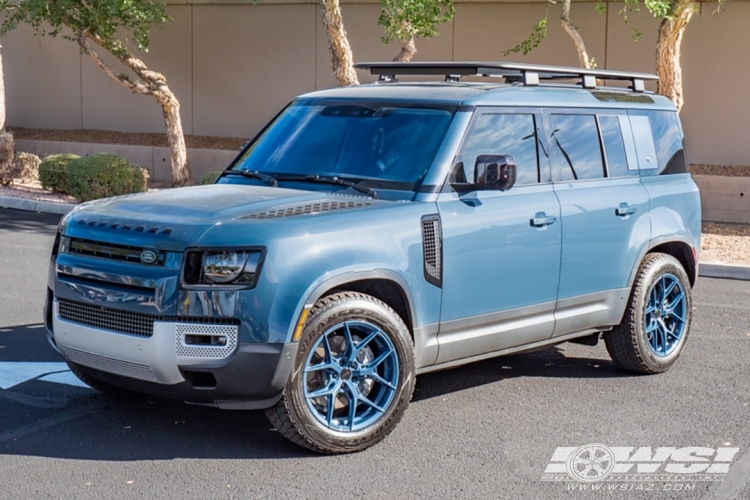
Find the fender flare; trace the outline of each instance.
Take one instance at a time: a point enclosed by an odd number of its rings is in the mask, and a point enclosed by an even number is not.
[[[345,270],[333,276],[323,277],[311,284],[302,295],[294,311],[293,318],[286,336],[286,343],[291,342],[293,334],[303,310],[308,310],[326,293],[332,289],[347,283],[371,279],[391,281],[400,287],[403,292],[407,302],[407,306],[413,323],[412,328],[416,328],[419,323],[414,300],[410,287],[402,275],[390,269],[371,269],[360,270]]]

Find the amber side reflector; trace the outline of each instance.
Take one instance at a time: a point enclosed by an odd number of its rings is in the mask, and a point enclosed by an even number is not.
[[[296,327],[293,337],[292,341],[298,341],[301,335],[304,325],[309,314],[310,309],[303,309]]]

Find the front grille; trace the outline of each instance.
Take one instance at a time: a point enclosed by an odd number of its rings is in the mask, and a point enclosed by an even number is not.
[[[75,363],[99,370],[124,376],[154,382],[158,382],[157,378],[152,371],[149,365],[103,356],[74,348],[63,346],[66,355]]]
[[[307,215],[333,211],[372,206],[373,203],[362,201],[328,201],[303,205],[293,206],[261,212],[240,217],[242,219],[265,219],[278,218],[302,215]]]
[[[153,251],[145,248],[114,244],[98,242],[76,238],[71,238],[67,249],[68,253],[109,259],[123,262],[127,262],[151,265],[163,265],[165,258],[164,252]],[[150,253],[153,260],[144,258],[144,253]]]
[[[201,323],[225,325],[239,325],[239,320],[235,318],[222,318],[161,316],[124,310],[101,306],[60,298],[58,302],[60,319],[86,326],[122,333],[145,337],[151,337],[153,333],[153,325],[155,321],[190,323]]]
[[[153,324],[158,316],[100,306],[63,299],[59,299],[59,314],[61,319],[75,323],[102,329],[146,337],[150,337],[153,332]]]

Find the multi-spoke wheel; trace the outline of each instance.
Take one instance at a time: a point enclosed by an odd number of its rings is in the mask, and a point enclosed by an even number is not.
[[[688,335],[691,318],[691,306],[690,285],[687,275],[678,260],[666,254],[655,253],[647,255],[640,267],[632,289],[630,299],[621,324],[605,335],[605,342],[609,353],[615,363],[622,368],[641,373],[659,373],[667,370],[679,356]]]
[[[686,328],[686,300],[685,292],[678,278],[672,274],[667,273],[660,276],[652,286],[648,294],[644,317],[644,326],[649,346],[654,354],[660,357],[665,357],[672,353],[680,343]]]
[[[399,316],[384,303],[368,295],[350,292],[344,292],[325,297],[314,307],[301,336],[295,367],[278,404],[267,411],[270,421],[283,435],[296,443],[316,451],[326,453],[343,453],[361,450],[373,445],[387,436],[403,415],[414,388],[414,359],[412,342],[407,328]]]

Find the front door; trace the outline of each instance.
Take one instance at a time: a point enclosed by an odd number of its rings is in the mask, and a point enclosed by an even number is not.
[[[561,238],[560,207],[550,180],[549,165],[546,149],[537,139],[541,115],[537,110],[501,109],[491,108],[477,113],[456,159],[452,180],[458,182],[472,182],[475,157],[487,154],[511,155],[517,166],[517,182],[509,191],[476,191],[460,195],[452,191],[441,194],[438,203],[443,239],[443,294],[437,363],[442,363],[495,351],[548,338],[552,335],[560,266]]]

